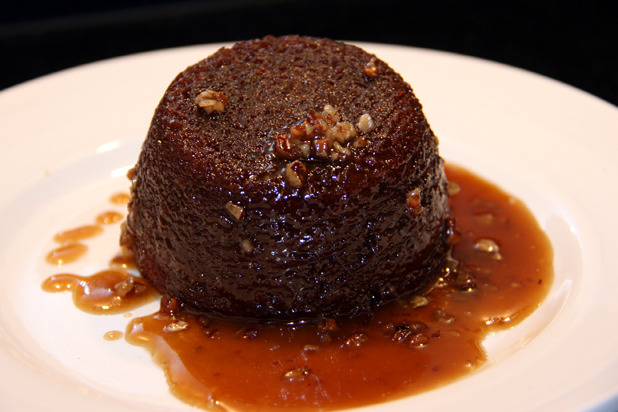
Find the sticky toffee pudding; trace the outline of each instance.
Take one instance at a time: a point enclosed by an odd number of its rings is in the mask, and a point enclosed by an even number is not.
[[[516,325],[537,308],[549,290],[553,277],[551,244],[525,205],[494,185],[461,168],[442,164],[435,138],[410,87],[382,61],[353,46],[329,40],[290,36],[238,43],[190,67],[174,80],[158,107],[135,169],[130,172],[131,195],[120,193],[109,199],[113,204],[129,203],[126,221],[122,223],[121,251],[109,261],[109,267],[89,276],[63,273],[45,280],[44,291],[72,291],[76,307],[91,313],[119,313],[158,298],[162,299],[158,312],[130,320],[123,335],[129,343],[145,347],[164,371],[173,393],[184,402],[209,410],[335,410],[375,404],[419,393],[448,383],[477,369],[487,359],[481,343],[487,335]],[[99,234],[103,225],[119,224],[126,216],[104,211],[89,225],[59,233],[54,240],[61,244],[47,256],[49,264],[63,265],[86,254],[88,238]],[[111,330],[102,337],[107,341],[121,339],[123,332]]]
[[[244,319],[293,321],[323,317],[353,317],[369,315],[375,308],[425,289],[436,280],[447,256],[448,199],[442,159],[438,155],[437,141],[410,86],[383,61],[355,46],[326,39],[290,36],[241,42],[219,51],[181,72],[167,89],[154,115],[134,172],[127,222],[121,244],[133,252],[141,274],[162,293],[171,295],[195,312]]]

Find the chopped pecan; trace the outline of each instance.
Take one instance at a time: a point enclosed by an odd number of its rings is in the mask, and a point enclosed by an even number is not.
[[[364,74],[371,78],[376,78],[380,75],[380,71],[376,64],[376,58],[372,57],[369,62],[366,63],[364,67]]]
[[[421,194],[420,189],[416,188],[408,193],[406,201],[408,211],[415,217],[419,215],[423,211],[423,207],[421,204]]]
[[[195,99],[197,105],[205,110],[208,115],[214,112],[218,112],[222,113],[225,111],[225,107],[227,103],[227,97],[222,93],[209,89],[200,93]]]
[[[306,181],[307,174],[307,170],[305,165],[299,160],[295,160],[287,165],[284,172],[284,177],[286,181],[291,187],[298,188],[302,187]]]

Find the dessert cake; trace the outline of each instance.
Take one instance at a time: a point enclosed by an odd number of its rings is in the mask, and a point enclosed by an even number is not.
[[[353,317],[371,314],[374,308],[427,289],[440,274],[448,252],[447,225],[449,214],[446,181],[436,139],[410,86],[383,61],[355,46],[327,39],[290,36],[246,41],[224,48],[180,73],[169,86],[155,112],[148,134],[133,173],[129,213],[120,243],[132,251],[141,274],[161,292],[175,298],[191,311],[226,317],[285,321],[329,317]]]

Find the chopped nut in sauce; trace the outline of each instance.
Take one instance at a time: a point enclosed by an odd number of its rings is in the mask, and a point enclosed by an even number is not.
[[[429,303],[429,299],[427,297],[423,296],[416,295],[410,300],[410,304],[412,308],[416,308],[425,306]]]
[[[427,343],[428,339],[424,332],[427,332],[428,327],[425,323],[419,322],[410,322],[405,324],[395,325],[390,324],[385,327],[385,332],[392,334],[391,339],[393,342],[406,344],[412,347],[416,347],[421,346]]]
[[[167,325],[162,329],[166,332],[178,332],[186,329],[189,327],[189,323],[185,321],[181,320],[174,322]]]
[[[474,245],[474,249],[480,252],[493,256],[491,257],[499,261],[502,257],[500,253],[500,249],[496,242],[490,239],[483,238],[477,241]]]
[[[429,340],[427,336],[423,333],[417,333],[409,338],[407,342],[409,346],[415,347],[419,347],[425,345],[428,341]]]
[[[181,306],[180,302],[174,297],[172,297],[165,295],[161,297],[160,304],[160,313],[167,315],[174,316],[180,310]]]
[[[197,105],[205,110],[207,114],[211,114],[214,112],[224,113],[227,101],[227,97],[223,93],[215,91],[209,89],[202,92],[194,99]]]
[[[293,369],[284,373],[283,378],[288,381],[292,382],[297,381],[304,381],[307,376],[311,374],[311,370],[305,367],[299,367],[294,369]]]
[[[314,345],[308,344],[304,346],[303,349],[304,352],[315,352],[321,349],[320,348],[318,345]]]
[[[132,276],[129,276],[127,279],[114,285],[114,291],[115,289],[117,295],[121,297],[124,297],[133,289],[134,285],[134,281]]]
[[[369,338],[366,333],[361,332],[360,333],[356,333],[348,338],[346,340],[344,344],[345,347],[355,348],[360,346],[369,340]]]
[[[477,288],[476,280],[474,276],[470,273],[466,271],[458,269],[455,273],[456,273],[455,279],[453,285],[457,290],[469,292]]]
[[[225,207],[232,216],[238,221],[240,221],[244,215],[244,208],[241,206],[235,204],[230,201],[228,201],[225,205]]]
[[[236,336],[240,338],[245,340],[249,340],[257,338],[259,334],[258,330],[254,328],[241,328],[236,334]]]
[[[434,315],[435,319],[445,324],[452,324],[456,319],[453,315],[449,314],[443,310],[441,309],[437,309],[434,313]]]

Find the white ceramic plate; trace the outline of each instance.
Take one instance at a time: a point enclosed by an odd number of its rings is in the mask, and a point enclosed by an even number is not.
[[[366,408],[373,411],[418,410],[457,411],[615,410],[618,406],[618,275],[614,255],[618,242],[617,192],[618,109],[581,91],[531,73],[482,60],[440,52],[374,44],[362,44],[394,67],[412,84],[441,143],[442,157],[476,171],[526,202],[550,237],[555,250],[555,282],[545,303],[521,325],[486,340],[489,361],[482,369],[449,385],[421,395]],[[46,76],[0,93],[0,283],[0,409],[4,411],[32,410],[147,411],[191,410],[169,394],[163,374],[144,350],[121,341],[104,341],[104,332],[124,329],[129,320],[126,316],[91,316],[74,309],[68,294],[46,294],[39,289],[42,280],[60,270],[44,263],[44,256],[52,247],[51,236],[60,230],[91,222],[98,212],[113,208],[107,200],[113,192],[129,190],[124,172],[135,161],[153,111],[169,82],[178,72],[219,48],[217,44],[141,54],[100,62]],[[91,243],[87,259],[63,267],[61,271],[88,274],[104,268],[117,249],[117,224]],[[155,311],[156,304],[133,312],[134,316]]]

